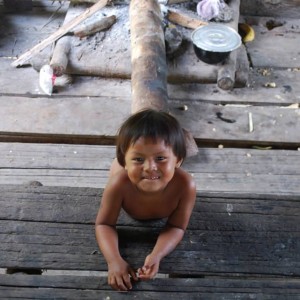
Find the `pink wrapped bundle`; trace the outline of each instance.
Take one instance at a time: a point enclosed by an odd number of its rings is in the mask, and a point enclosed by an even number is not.
[[[198,15],[205,21],[208,21],[218,16],[220,11],[225,5],[224,1],[222,0],[203,0],[199,2],[197,6],[197,11]]]

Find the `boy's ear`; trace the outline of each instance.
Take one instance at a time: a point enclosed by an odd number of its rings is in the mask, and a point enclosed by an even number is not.
[[[181,165],[183,161],[183,159],[179,160],[178,160],[176,164],[176,168],[179,168]]]

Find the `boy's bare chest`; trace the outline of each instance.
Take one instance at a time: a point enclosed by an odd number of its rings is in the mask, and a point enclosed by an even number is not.
[[[132,195],[126,195],[123,201],[123,209],[130,215],[134,218],[139,219],[149,219],[164,218],[169,217],[176,208],[178,204],[178,198],[173,195],[166,195],[159,197],[154,195],[149,197],[149,195],[145,197],[132,192]]]

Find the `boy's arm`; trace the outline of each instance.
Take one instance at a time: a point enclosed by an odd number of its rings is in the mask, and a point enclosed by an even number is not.
[[[108,283],[115,289],[125,291],[132,288],[130,276],[135,280],[137,280],[135,272],[121,256],[119,251],[118,242],[118,235],[115,227],[122,203],[122,198],[119,191],[120,191],[117,180],[115,183],[113,178],[108,184],[103,194],[99,211],[96,219],[95,228],[96,238],[100,249],[108,265]]]
[[[116,229],[111,226],[107,225],[103,225],[99,224],[101,225],[96,225],[96,236],[100,250],[105,258],[108,266],[108,282],[114,290],[118,290],[125,291],[132,288],[131,277],[135,280],[138,280],[135,272],[121,256],[119,251],[118,244],[118,237]]]
[[[161,260],[171,252],[175,249],[178,244],[182,239],[184,234],[184,230],[183,229],[170,226],[167,226],[160,234],[157,241],[155,246],[150,254],[146,258],[143,267],[138,270],[138,274],[140,279],[144,280],[153,279],[157,273],[159,269],[159,265]]]
[[[169,217],[166,228],[161,232],[153,249],[151,253],[147,256],[143,267],[139,271],[139,277],[144,280],[151,279],[155,276],[158,271],[160,262],[163,258],[173,251],[182,239],[184,235],[185,229],[186,229],[194,206],[196,197],[196,189],[194,181],[190,177],[186,175],[184,183],[186,187],[183,192],[183,196],[180,201],[178,206],[171,216]]]

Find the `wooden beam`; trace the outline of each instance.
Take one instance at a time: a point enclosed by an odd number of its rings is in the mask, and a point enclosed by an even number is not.
[[[36,54],[55,41],[64,35],[69,32],[77,25],[92,15],[105,6],[106,6],[109,1],[110,0],[99,0],[98,2],[89,8],[85,10],[85,12],[72,20],[68,23],[64,25],[59,29],[47,38],[23,54],[16,60],[11,64],[14,68],[15,67],[22,65],[27,61],[35,54]]]
[[[130,19],[131,41],[131,57],[132,73],[131,77],[132,83],[132,113],[147,108],[168,111],[167,78],[167,69],[164,34],[162,26],[162,16],[158,2],[155,0],[132,0],[130,6]]]

